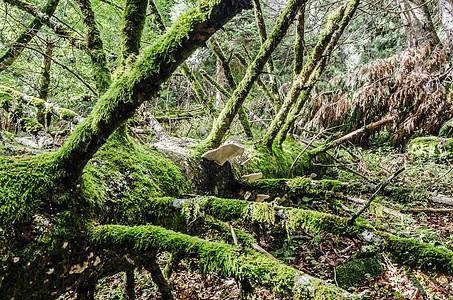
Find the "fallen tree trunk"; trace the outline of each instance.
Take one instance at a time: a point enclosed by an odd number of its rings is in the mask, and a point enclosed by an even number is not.
[[[277,206],[273,203],[261,203],[222,199],[211,197],[202,197],[193,199],[172,201],[168,200],[167,205],[179,207],[184,207],[186,216],[197,217],[207,214],[221,220],[226,221],[242,218],[265,227],[270,226],[281,228],[291,234],[296,234],[301,232],[316,233],[323,231],[349,237],[355,237],[377,246],[383,251],[389,252],[397,263],[426,271],[433,271],[453,275],[453,251],[442,247],[438,247],[412,239],[404,238],[385,232],[377,230],[365,224],[358,224],[348,225],[348,218],[341,217],[331,214],[308,210]],[[193,208],[199,213],[191,214],[187,211],[194,212]]]
[[[96,249],[87,235],[87,229],[93,223],[139,224],[146,221],[146,209],[150,207],[148,201],[152,196],[184,194],[186,184],[177,168],[155,152],[143,153],[142,149],[119,134],[105,146],[110,135],[126,121],[140,104],[152,98],[177,67],[198,47],[204,44],[207,39],[226,22],[243,9],[251,8],[251,2],[223,0],[212,3],[201,2],[197,8],[187,12],[173,28],[155,44],[144,51],[134,64],[119,77],[102,96],[91,113],[75,130],[59,151],[32,157],[0,157],[0,255],[1,259],[0,276],[0,295],[7,299],[24,299],[28,298],[51,299],[56,298],[67,290],[76,289],[83,295],[93,295],[90,291],[98,278],[133,268],[143,259],[130,252],[127,257],[113,251]],[[104,144],[106,152],[102,152],[88,164],[95,154]]]

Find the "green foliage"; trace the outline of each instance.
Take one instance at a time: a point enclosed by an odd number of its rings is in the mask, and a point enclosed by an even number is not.
[[[41,130],[43,129],[43,125],[38,122],[35,118],[27,117],[23,117],[22,119],[21,117],[20,123],[25,132],[32,134],[36,134]]]
[[[271,254],[285,261],[289,262],[294,260],[295,258],[294,256],[295,252],[299,247],[302,242],[300,240],[301,236],[291,236],[287,238],[286,238],[281,248],[280,248],[275,251],[271,252]]]
[[[453,158],[453,138],[427,137],[420,137],[422,138],[417,138],[412,141],[409,147],[409,151],[412,157],[428,160],[440,161],[440,162],[452,160]]]
[[[351,287],[362,286],[364,281],[371,278],[375,278],[383,272],[383,270],[379,262],[374,258],[365,258],[363,259],[355,259],[336,268],[336,280],[341,288],[347,289]]]
[[[453,251],[442,247],[438,247],[425,243],[420,242],[413,239],[402,238],[391,234],[381,233],[386,238],[385,247],[391,254],[397,262],[419,269],[429,271],[434,271],[450,275],[453,275]]]

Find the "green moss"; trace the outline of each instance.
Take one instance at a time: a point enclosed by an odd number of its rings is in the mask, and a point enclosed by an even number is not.
[[[20,122],[23,129],[28,133],[32,134],[36,134],[41,130],[43,129],[43,125],[39,123],[36,119],[28,117],[23,117]]]
[[[132,227],[113,225],[95,226],[91,231],[92,240],[102,247],[116,249],[131,249],[145,252],[152,249],[159,251],[168,251],[177,256],[183,254],[189,257],[197,257],[199,261],[199,267],[202,272],[220,271],[225,275],[241,280],[246,279],[263,286],[267,286],[276,292],[280,292],[289,295],[297,292],[295,285],[296,277],[304,275],[293,269],[248,248],[241,249],[227,244],[209,242],[204,240],[150,225]],[[310,291],[313,286],[319,284],[318,280],[313,279],[302,286]],[[344,293],[338,290],[338,296]]]
[[[301,231],[312,233],[316,233],[320,231],[325,231],[343,235],[349,232],[361,232],[363,229],[358,226],[349,227],[347,224],[347,219],[334,215],[310,210],[292,209],[286,209],[288,217],[285,223],[286,230],[290,233],[295,233]]]
[[[68,121],[72,121],[72,119],[78,115],[74,112],[68,109],[62,108],[58,108],[57,111],[59,114],[61,119]]]
[[[5,230],[17,223],[26,223],[35,212],[37,208],[52,199],[58,199],[58,191],[54,184],[54,178],[58,175],[58,171],[54,169],[54,165],[49,155],[41,155],[34,157],[25,156],[21,157],[0,157],[0,212],[0,226]]]
[[[325,282],[320,281],[315,284],[313,284],[314,288],[312,289],[307,297],[301,298],[295,298],[297,299],[301,299],[322,300],[330,300],[349,299],[353,299],[352,295],[345,294],[344,292],[345,291],[340,288],[333,285],[326,284]]]
[[[288,139],[283,143],[282,147],[275,147],[270,150],[266,147],[259,144],[254,145],[252,148],[247,148],[250,157],[253,157],[250,162],[243,167],[242,172],[247,174],[251,173],[262,172],[264,178],[286,178],[288,177],[291,166],[300,152],[304,149],[304,146],[292,139]],[[325,174],[326,169],[321,167],[315,167],[313,163],[320,161],[303,156],[300,157],[295,166],[292,173],[295,176],[310,175],[308,174],[316,173],[318,177],[320,177]],[[327,157],[322,157],[322,161],[328,162]]]
[[[453,138],[427,137],[420,137],[422,138],[417,138],[412,141],[409,147],[409,153],[415,158],[439,161],[441,162],[446,161],[453,159]]]
[[[258,203],[254,202],[250,207],[249,213],[248,216],[251,220],[253,222],[258,222],[258,223],[267,227],[274,225],[276,220],[276,213],[274,205],[267,203]]]
[[[453,119],[451,119],[443,124],[439,132],[439,136],[442,137],[449,138],[453,138]]]
[[[398,262],[408,266],[426,271],[434,271],[450,275],[453,275],[453,251],[440,247],[433,246],[429,244],[410,239],[398,237],[394,235],[385,233],[379,233],[386,239],[385,247],[391,254],[394,259]]]
[[[331,190],[333,192],[337,192],[341,191],[342,187],[342,182],[337,180],[321,180],[320,182],[322,183],[323,189]]]
[[[125,8],[123,14],[123,18],[121,31],[123,36],[123,43],[122,47],[121,60],[123,61],[131,56],[135,56],[139,54],[140,45],[140,41],[142,34],[145,22],[146,14],[146,9],[148,1],[134,0],[127,0]]]
[[[189,184],[175,165],[156,151],[147,151],[131,141],[124,141],[120,143],[112,139],[97,153],[90,163],[91,167],[84,168],[80,188],[87,201],[93,204],[99,218],[107,220],[114,218],[117,222],[125,224],[137,224],[145,221],[147,217],[160,219],[169,212],[160,210],[172,199],[167,197],[155,202],[153,199],[165,196],[176,196],[189,191]]]
[[[210,210],[210,214],[214,215],[219,218],[223,220],[227,220],[236,219],[242,217],[247,211],[250,204],[249,202],[241,200],[231,199],[212,198]]]
[[[381,274],[383,270],[379,262],[374,258],[366,258],[362,259],[355,259],[336,268],[336,280],[341,288],[347,289],[351,287],[355,287],[362,286],[364,282],[368,279],[374,278]]]
[[[3,91],[0,87],[0,107],[7,111],[9,110],[12,104],[11,102],[15,100],[14,99],[9,92],[5,91]]]

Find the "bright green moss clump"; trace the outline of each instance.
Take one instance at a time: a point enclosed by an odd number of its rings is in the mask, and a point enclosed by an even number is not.
[[[422,138],[417,138],[412,141],[409,148],[410,155],[416,158],[427,159],[431,159],[437,161],[444,161],[453,159],[453,138],[427,137],[420,137]]]
[[[53,162],[49,155],[41,155],[33,157],[28,156],[18,157],[0,157],[0,226],[4,229],[8,228],[17,223],[27,222],[35,211],[37,207],[47,202],[52,205],[48,200],[52,198],[54,203],[57,201],[59,193],[54,184],[54,180],[58,175],[58,171],[53,169]]]
[[[448,249],[434,246],[411,239],[403,238],[391,234],[381,233],[386,239],[385,247],[391,254],[394,259],[398,262],[408,266],[427,271],[434,271],[451,275],[453,275],[453,251]]]
[[[355,259],[336,268],[336,279],[340,287],[346,289],[351,287],[362,286],[364,281],[370,278],[374,278],[382,273],[382,268],[378,261],[374,258],[365,258],[363,259]]]
[[[111,140],[100,150],[90,162],[91,167],[85,168],[82,176],[81,191],[88,202],[93,204],[97,216],[101,219],[109,220],[113,218],[123,224],[135,224],[145,222],[146,216],[160,217],[152,211],[157,204],[151,199],[168,196],[176,196],[189,191],[188,183],[174,164],[156,151],[148,151],[128,140],[120,141]]]
[[[242,171],[247,174],[251,173],[262,172],[264,178],[286,178],[288,177],[291,166],[297,157],[299,153],[306,147],[291,138],[286,139],[281,148],[279,147],[273,147],[271,152],[267,147],[257,144],[247,150],[252,158],[249,163],[244,166]],[[309,175],[314,173],[319,177],[325,174],[326,169],[318,166],[315,168],[314,163],[320,160],[328,161],[325,155],[320,154],[318,159],[309,159],[304,155],[298,159],[297,163],[292,171],[292,175],[296,176]]]
[[[25,117],[21,119],[21,124],[25,132],[32,134],[36,134],[41,130],[43,129],[43,125],[39,123],[36,119],[28,117]]]

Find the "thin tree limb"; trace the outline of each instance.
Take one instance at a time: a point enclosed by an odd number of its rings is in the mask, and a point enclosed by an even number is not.
[[[351,226],[358,217],[367,209],[368,209],[371,204],[371,203],[376,197],[381,190],[386,186],[397,176],[405,170],[405,168],[402,168],[397,171],[385,181],[381,182],[377,188],[375,192],[370,198],[361,208],[361,209],[348,219],[348,225]]]

